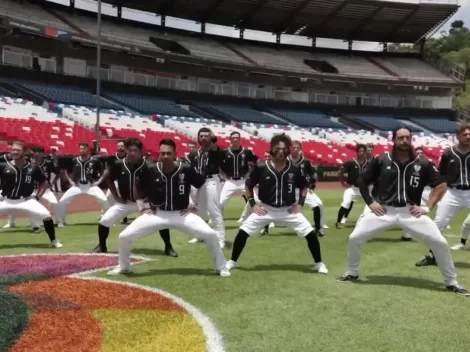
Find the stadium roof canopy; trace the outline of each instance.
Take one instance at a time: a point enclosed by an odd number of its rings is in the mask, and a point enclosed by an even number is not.
[[[413,43],[431,34],[437,29],[457,11],[459,6],[456,0],[419,0],[414,3],[406,3],[372,0],[104,0],[104,2],[167,16],[182,18],[194,21],[276,33],[295,34],[311,37],[367,41]]]

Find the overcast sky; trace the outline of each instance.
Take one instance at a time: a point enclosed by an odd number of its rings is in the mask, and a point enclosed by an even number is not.
[[[152,14],[123,8],[123,18],[160,25],[160,18]],[[444,25],[443,29],[447,30],[451,22],[455,20],[466,20],[468,26],[470,23],[470,0],[459,0],[461,8],[451,20]],[[175,18],[167,17],[166,22],[166,26],[195,31],[200,31],[200,25],[190,21]],[[214,25],[206,25],[206,32],[210,34],[215,34],[235,37],[239,37],[239,31],[233,28]],[[275,42],[275,36],[268,33],[246,30],[243,38],[248,39]],[[343,41],[319,38],[317,41],[317,47],[325,47],[346,49],[348,44]],[[310,45],[311,41],[304,37],[282,35],[281,40],[282,43],[288,43],[300,45]],[[94,12],[97,12],[97,2],[92,0],[75,0],[75,4],[76,8],[82,9]],[[364,42],[353,42],[353,50],[381,50],[381,45],[376,43]],[[107,4],[103,0],[102,13],[108,15],[117,16],[117,9]],[[455,2],[455,0],[402,0],[398,2],[420,3],[431,2],[438,3]],[[69,5],[69,0],[47,0],[60,4]],[[399,1],[397,0],[388,0],[391,1]]]

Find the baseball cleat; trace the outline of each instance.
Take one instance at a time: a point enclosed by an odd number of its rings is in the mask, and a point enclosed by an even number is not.
[[[62,223],[58,223],[57,226],[59,228],[63,228],[64,226],[64,224]]]
[[[107,275],[110,276],[115,276],[123,274],[127,274],[131,273],[131,269],[130,268],[126,269],[122,269],[118,266],[113,269],[109,271],[108,271]]]
[[[188,243],[193,244],[195,244],[199,242],[203,242],[197,239],[198,238],[194,238],[190,240],[189,239]]]
[[[328,229],[329,227],[329,226],[325,224],[321,227],[324,229]]]
[[[234,260],[230,260],[226,263],[226,267],[225,268],[229,271],[236,267],[237,266],[237,262],[233,261]]]
[[[416,263],[415,262],[415,266],[419,267],[428,266],[434,265],[435,267],[437,264],[435,258],[428,255],[427,254],[424,258]]]
[[[51,246],[55,248],[62,248],[63,246],[63,244],[58,240],[54,240],[51,242]]]
[[[11,228],[15,228],[15,224],[12,224],[8,223],[4,225],[3,228],[6,229]]]
[[[316,230],[315,232],[318,237],[326,237],[326,233],[322,230]]]
[[[178,257],[178,253],[171,247],[167,248],[166,247],[164,252],[166,256],[174,257]]]
[[[347,223],[347,218],[343,218],[340,223],[344,225],[345,224]]]
[[[41,232],[41,228],[39,227],[33,227],[32,230],[33,233],[40,233]]]
[[[274,228],[275,226],[274,222],[272,222],[269,224],[269,228]]]
[[[230,277],[231,275],[230,271],[226,268],[222,268],[222,269],[216,271],[216,273],[222,277]]]
[[[462,250],[466,249],[465,248],[465,247],[466,246],[461,243],[458,244],[451,247],[451,249],[455,251]]]
[[[455,284],[455,285],[446,286],[446,289],[450,290],[459,295],[466,296],[470,296],[470,292],[463,287],[459,284]]]
[[[342,229],[343,227],[343,225],[342,224],[337,222],[335,225],[336,228],[338,229]]]
[[[335,280],[338,282],[346,282],[350,281],[352,282],[357,281],[359,280],[359,276],[350,275],[346,273],[340,277]]]
[[[90,252],[93,253],[107,253],[107,248],[105,247],[103,247],[99,245],[98,245]]]
[[[313,269],[316,272],[323,274],[327,274],[328,272],[328,270],[325,264],[321,262],[317,263],[316,263]]]

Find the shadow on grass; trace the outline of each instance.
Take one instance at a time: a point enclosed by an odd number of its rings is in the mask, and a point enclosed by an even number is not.
[[[447,291],[444,287],[443,283],[441,283],[425,279],[407,277],[403,277],[391,276],[383,275],[385,276],[367,276],[367,280],[360,280],[355,282],[355,284],[362,285],[372,285],[393,286],[397,286],[410,287],[428,290],[437,291]]]
[[[137,255],[156,256],[165,256],[164,250],[160,249],[150,248],[136,248],[132,250],[132,253]]]
[[[392,243],[396,243],[400,242],[407,243],[411,243],[415,242],[416,243],[415,241],[404,241],[400,238],[402,237],[391,238],[383,237],[378,237],[367,241],[370,242],[375,242]]]
[[[311,265],[289,264],[272,264],[270,265],[258,265],[250,268],[242,267],[237,267],[236,271],[237,270],[244,271],[293,271],[307,273],[311,273],[315,272],[311,269],[313,268],[313,264]]]
[[[139,273],[132,273],[126,274],[127,277],[132,278],[145,277],[163,275],[169,275],[190,276],[212,276],[217,277],[214,270],[206,269],[184,268],[168,268],[156,269],[154,268],[147,271]]]
[[[455,267],[460,268],[469,269],[470,267],[470,263],[468,262],[454,262]]]
[[[42,249],[47,248],[51,248],[50,244],[46,243],[42,243],[38,244],[6,244],[0,245],[0,250],[7,249],[27,248],[40,248]]]

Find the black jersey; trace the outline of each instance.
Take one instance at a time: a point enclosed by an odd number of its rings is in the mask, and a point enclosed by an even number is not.
[[[60,173],[59,172],[54,163],[53,160],[47,159],[44,158],[42,161],[37,164],[46,177],[46,181],[50,184],[51,180],[51,175],[52,173],[56,174]]]
[[[206,176],[214,175],[219,173],[219,167],[223,168],[222,167],[223,161],[223,154],[222,149],[219,148],[215,149],[207,149],[205,150],[201,149],[192,152],[188,154],[188,158],[191,164],[196,170],[200,174]]]
[[[441,174],[444,178],[449,188],[453,188],[466,190],[470,190],[470,177],[469,173],[470,169],[470,153],[465,154],[461,154],[455,147],[450,147],[443,152],[439,166],[439,170]]]
[[[285,168],[281,172],[277,172],[270,161],[262,161],[256,164],[251,171],[246,182],[247,187],[252,188],[259,185],[258,196],[262,203],[275,207],[280,207],[293,205],[296,201],[295,187],[302,189],[308,185],[307,179],[303,176],[299,167],[287,159]]]
[[[119,193],[124,201],[130,201],[134,202],[136,200],[134,194],[134,187],[136,184],[136,180],[141,177],[142,174],[146,172],[149,165],[142,158],[138,163],[134,164],[130,163],[127,159],[122,159],[114,162],[114,163],[109,169],[109,176],[112,181],[117,181]]]
[[[0,163],[4,163],[8,161],[12,160],[12,159],[9,154],[4,154],[0,156]]]
[[[373,201],[369,192],[368,186],[374,184],[374,198],[379,204],[397,207],[403,207],[407,205],[420,205],[422,193],[425,186],[429,186],[433,188],[445,181],[434,164],[422,156],[418,156],[404,164],[392,159],[390,153],[385,153],[375,158],[359,177],[358,184],[362,195],[366,203],[370,205]]]
[[[294,165],[299,167],[302,174],[306,179],[308,183],[308,184],[311,188],[315,188],[316,184],[316,170],[308,159],[307,159],[302,155],[300,159],[296,160],[296,161],[291,158],[293,157],[289,157],[289,159]]]
[[[111,168],[117,161],[122,160],[126,157],[126,154],[125,154],[121,157],[118,153],[114,153],[116,154],[106,156],[102,162],[106,167],[107,168]]]
[[[365,160],[362,164],[357,158],[353,158],[343,163],[341,170],[342,173],[346,173],[347,175],[346,181],[349,185],[357,187],[358,185],[357,183],[359,175],[366,169],[368,164],[370,164]]]
[[[237,150],[229,148],[222,150],[222,163],[221,168],[228,177],[235,180],[238,180],[245,177],[249,171],[249,163],[258,161],[258,157],[254,155],[252,151],[243,147]]]
[[[146,197],[147,197],[152,208],[169,211],[180,211],[188,208],[191,186],[198,188],[202,187],[205,182],[205,177],[199,174],[188,164],[180,162],[176,162],[176,166],[173,172],[169,174],[165,174],[162,169],[162,162],[157,163],[145,169],[137,180],[137,187],[141,189]]]
[[[35,188],[35,184],[41,184],[46,181],[46,178],[39,166],[35,164],[27,163],[21,167],[16,166],[9,162],[0,163],[0,174],[2,195],[10,199],[18,199],[31,196]]]
[[[71,171],[72,175],[71,178],[75,183],[84,184],[93,183],[99,179],[103,171],[103,165],[96,157],[92,156],[84,160],[81,159],[81,157],[77,157],[72,160],[72,167]]]

